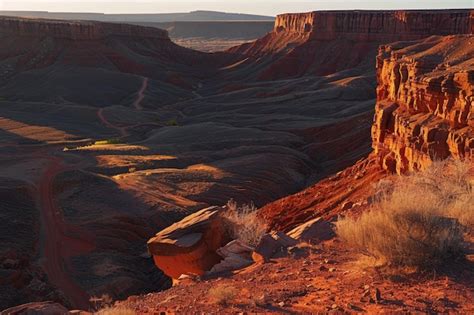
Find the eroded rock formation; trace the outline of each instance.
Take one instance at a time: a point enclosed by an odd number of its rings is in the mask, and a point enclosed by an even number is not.
[[[320,11],[297,14],[283,14],[276,17],[274,30],[264,37],[254,42],[233,48],[230,52],[247,56],[260,58],[270,55],[274,61],[260,73],[260,79],[264,80],[285,78],[307,74],[325,75],[364,65],[368,71],[373,68],[373,62],[379,45],[402,40],[418,40],[432,35],[473,34],[474,14],[472,10],[428,10],[426,11]]]
[[[402,173],[426,167],[434,160],[451,157],[458,159],[471,158],[474,153],[474,36],[432,37],[419,42],[397,43],[381,47],[377,59],[377,76],[378,80],[376,112],[372,131],[373,147],[384,168],[392,172]]]
[[[56,38],[75,40],[94,40],[103,39],[110,36],[121,36],[160,39],[169,40],[167,31],[152,27],[148,27],[126,24],[81,21],[79,22],[69,21],[33,19],[13,17],[0,17],[0,33],[6,33],[25,36],[48,36]]]
[[[474,18],[470,10],[444,10],[440,11],[432,10],[430,11],[321,11],[302,14],[284,14],[277,16],[275,23],[275,32],[286,32],[304,35],[316,40],[332,40],[341,38],[359,41],[374,41],[409,40],[418,39],[430,35],[468,34],[472,32]]]

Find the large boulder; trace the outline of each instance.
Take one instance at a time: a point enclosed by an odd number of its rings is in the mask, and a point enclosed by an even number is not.
[[[148,241],[147,245],[157,267],[162,270],[165,274],[174,279],[178,279],[182,274],[189,274],[202,275],[222,260],[222,257],[215,252],[229,241],[225,231],[225,225],[219,213],[222,209],[218,207],[211,207],[199,211],[174,224],[158,233]]]
[[[0,315],[59,315],[70,314],[70,312],[63,306],[57,303],[51,302],[34,302],[10,308],[0,312]]]

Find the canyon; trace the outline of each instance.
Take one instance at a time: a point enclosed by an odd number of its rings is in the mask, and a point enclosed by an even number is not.
[[[254,202],[273,229],[286,232],[318,216],[329,222],[344,213],[364,211],[373,193],[371,185],[388,176],[425,168],[433,159],[469,159],[473,157],[474,13],[471,9],[435,11],[335,11],[278,15],[273,31],[258,40],[216,53],[199,52],[173,44],[166,31],[150,27],[94,22],[76,22],[0,17],[0,37],[5,44],[0,47],[0,209],[0,227],[5,235],[0,242],[0,309],[36,300],[55,300],[71,308],[87,308],[87,297],[108,294],[117,299],[170,288],[170,279],[157,269],[145,246],[147,239],[198,210],[223,205],[231,198],[240,203]],[[189,288],[197,295],[203,283]]]

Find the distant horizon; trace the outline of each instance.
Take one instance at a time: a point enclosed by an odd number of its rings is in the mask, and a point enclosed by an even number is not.
[[[286,0],[279,0],[267,1],[261,0],[207,1],[179,0],[172,1],[150,0],[135,1],[125,0],[118,1],[104,0],[99,1],[85,0],[81,1],[55,0],[0,0],[0,11],[37,11],[53,13],[76,13],[112,15],[119,14],[152,14],[185,13],[196,11],[209,11],[238,14],[248,14],[274,17],[278,14],[317,11],[346,10],[418,10],[451,9],[473,9],[474,5],[472,0],[421,0],[415,1],[405,0],[380,2],[372,0],[330,0],[318,1],[304,0],[293,2]]]
[[[463,7],[457,8],[445,8],[423,9],[363,9],[324,9],[304,11],[286,12],[282,12],[275,15],[271,15],[259,14],[243,12],[221,11],[209,10],[195,10],[187,11],[165,12],[135,12],[131,13],[123,12],[109,12],[87,11],[59,11],[37,10],[10,10],[0,9],[0,12],[34,12],[39,13],[62,14],[88,14],[111,15],[139,15],[182,14],[188,14],[196,12],[202,12],[217,13],[239,15],[252,15],[264,17],[270,17],[275,18],[277,15],[299,13],[325,11],[395,11],[399,10],[414,11],[433,10],[431,11],[444,10],[473,10],[473,8]]]

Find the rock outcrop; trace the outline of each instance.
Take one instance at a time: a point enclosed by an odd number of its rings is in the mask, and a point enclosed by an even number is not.
[[[0,17],[0,33],[14,34],[18,36],[30,36],[32,37],[41,36],[73,40],[98,40],[113,36],[148,38],[158,39],[170,41],[167,31],[152,27],[148,27],[126,24],[110,23],[98,22],[51,20],[34,19],[11,17]]]
[[[372,200],[373,191],[372,184],[379,181],[390,173],[400,174],[425,168],[437,159],[473,159],[474,152],[474,35],[453,35],[451,36],[433,36],[422,40],[399,42],[381,46],[377,60],[377,75],[378,81],[376,110],[372,127],[373,151],[367,158],[303,191],[268,204],[260,210],[272,229],[288,231],[312,218],[319,216],[328,221],[347,211],[354,213],[366,208]],[[289,232],[290,236],[298,238],[293,232]]]
[[[372,129],[373,147],[383,167],[391,172],[402,173],[424,168],[436,159],[445,159],[451,157],[458,159],[472,158],[474,154],[474,36],[431,37],[419,42],[397,43],[381,47],[377,59],[377,76],[378,80],[376,112]]]
[[[298,34],[316,40],[333,40],[342,38],[357,41],[387,41],[419,39],[431,35],[467,34],[473,32],[473,10],[425,10],[407,11],[402,11],[320,11],[301,14],[284,14],[277,16],[275,23],[275,32],[279,33],[284,32]]]
[[[174,279],[178,279],[181,275],[186,274],[202,275],[222,260],[221,256],[217,254],[217,250],[226,244],[228,240],[224,228],[224,223],[219,215],[220,207],[211,207],[199,211],[174,224],[158,233],[155,237],[149,240],[147,244],[149,251],[153,256],[156,266],[160,269],[168,276]]]

